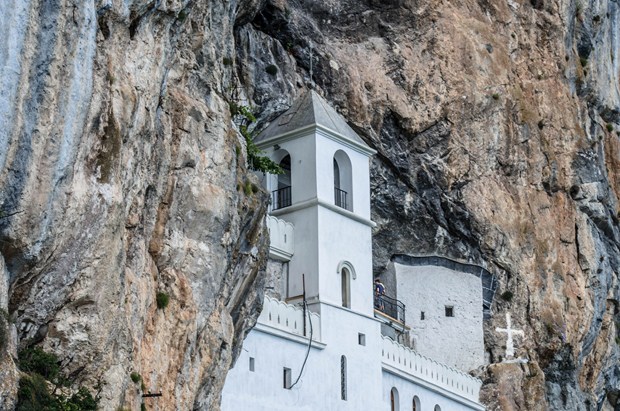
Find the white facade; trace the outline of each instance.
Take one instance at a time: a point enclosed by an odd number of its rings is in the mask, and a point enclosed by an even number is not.
[[[285,177],[267,176],[266,185],[275,195],[269,224],[272,241],[270,255],[280,261],[288,261],[287,280],[274,282],[284,284],[284,289],[273,294],[283,296],[290,304],[267,297],[256,327],[248,334],[239,358],[227,377],[222,396],[222,411],[297,410],[411,410],[414,398],[422,405],[417,410],[433,410],[436,405],[445,410],[484,410],[477,400],[481,382],[462,372],[425,357],[381,335],[382,322],[376,318],[373,306],[373,292],[369,178],[369,157],[373,152],[316,93],[310,92],[286,113],[270,125],[256,140],[256,144],[275,161],[291,167]],[[281,236],[285,231],[294,240],[294,249]],[[303,290],[308,310],[303,310]],[[398,391],[397,400],[391,393]]]
[[[412,266],[394,263],[394,267],[399,298],[405,304],[407,311],[407,322],[410,327],[415,349],[422,354],[464,371],[475,369],[484,364],[483,318],[482,308],[483,304],[481,278],[468,273],[464,273],[445,267],[430,265],[420,265]],[[446,309],[452,307],[452,316],[447,316]]]
[[[299,410],[315,411],[332,410],[390,410],[391,400],[390,393],[394,388],[398,393],[398,406],[395,410],[410,410],[415,397],[422,406],[417,410],[432,411],[438,404],[442,410],[485,410],[478,402],[481,381],[455,369],[423,356],[381,335],[379,321],[344,308],[322,303],[321,315],[315,314],[311,316],[313,335],[306,364],[298,384],[290,389],[284,387],[284,368],[290,369],[293,383],[299,374],[309,346],[310,324],[307,320],[307,337],[303,337],[302,309],[266,297],[264,309],[255,328],[244,341],[243,349],[233,369],[229,372],[223,392],[221,407],[222,411],[246,411]],[[346,357],[346,400],[342,395],[342,355]]]
[[[266,220],[270,238],[270,251],[269,256],[270,258],[282,261],[289,261],[293,254],[295,246],[294,243],[294,226],[290,223],[272,216],[267,216]]]

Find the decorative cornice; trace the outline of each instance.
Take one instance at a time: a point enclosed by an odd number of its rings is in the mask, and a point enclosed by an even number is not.
[[[279,260],[286,261],[290,261],[293,255],[293,253],[288,252],[280,248],[273,246],[270,245],[269,256],[272,258]]]
[[[369,156],[376,154],[376,150],[373,149],[366,145],[358,143],[349,139],[341,134],[327,127],[315,123],[295,130],[271,137],[257,143],[257,147],[262,150],[268,147],[288,141],[309,134],[308,132],[314,132],[346,146],[364,155]]]
[[[292,205],[287,207],[272,211],[271,215],[276,217],[300,210],[316,206],[320,206],[340,214],[370,227],[373,228],[377,225],[371,220],[358,215],[352,212],[337,206],[317,197],[315,197]]]

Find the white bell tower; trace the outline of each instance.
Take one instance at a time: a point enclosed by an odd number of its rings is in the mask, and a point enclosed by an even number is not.
[[[302,274],[305,274],[306,297],[312,310],[319,310],[319,302],[343,307],[372,316],[373,311],[372,256],[371,228],[375,225],[370,219],[370,198],[369,157],[375,153],[348,125],[345,120],[314,91],[308,91],[286,112],[270,124],[255,140],[255,144],[286,171],[283,175],[267,177],[267,189],[272,192],[271,215],[292,223],[297,233],[295,240],[295,253],[290,261],[286,295],[291,298],[302,294]]]

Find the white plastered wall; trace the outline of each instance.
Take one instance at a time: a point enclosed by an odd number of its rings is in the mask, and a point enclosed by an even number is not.
[[[396,277],[398,297],[405,305],[407,323],[411,328],[410,334],[414,340],[415,350],[424,355],[464,371],[472,370],[484,364],[483,315],[482,285],[480,278],[472,274],[459,272],[445,267],[427,265],[421,266],[411,266],[394,263]],[[453,306],[454,317],[445,317],[445,306]],[[425,319],[421,320],[422,311]]]
[[[283,367],[291,368],[293,381],[298,377],[307,349],[306,344],[257,330],[252,330],[244,342],[242,351],[233,369],[229,371],[223,391],[221,407],[222,411],[253,411],[300,410],[305,411],[332,410],[353,411],[386,409],[386,404],[382,403],[380,340],[379,323],[374,319],[358,315],[340,307],[322,306],[321,310],[323,318],[321,335],[324,348],[312,348],[299,383],[291,389],[283,389]],[[340,359],[343,354],[347,359],[347,387],[348,397],[346,401],[341,399]],[[359,332],[366,334],[366,346],[358,345]],[[249,357],[254,357],[255,372],[249,372]]]

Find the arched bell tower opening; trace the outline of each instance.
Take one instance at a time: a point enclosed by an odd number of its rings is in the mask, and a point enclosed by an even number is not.
[[[334,154],[333,161],[334,189],[334,202],[336,206],[352,211],[353,209],[353,195],[352,172],[351,162],[347,154],[343,150],[339,150]]]
[[[292,183],[291,160],[290,154],[285,150],[280,150],[276,154],[280,157],[279,164],[283,172],[276,176],[277,182],[275,189],[272,192],[272,209],[277,210],[292,205]]]

